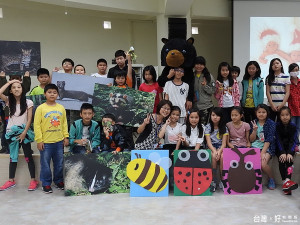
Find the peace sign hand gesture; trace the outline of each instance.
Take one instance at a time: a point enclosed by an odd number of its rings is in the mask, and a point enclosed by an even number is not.
[[[253,125],[253,130],[256,131],[257,131],[258,127],[254,119],[252,122],[251,120],[252,127]]]

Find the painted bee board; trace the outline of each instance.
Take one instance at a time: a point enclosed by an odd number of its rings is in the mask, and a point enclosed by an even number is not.
[[[211,154],[211,150],[204,150],[202,149],[197,151],[195,150],[174,150],[174,196],[211,196],[212,194],[211,187],[212,177]]]
[[[260,149],[256,148],[224,148],[223,151],[223,169],[222,174],[223,176],[224,194],[228,195],[241,194],[262,194],[262,183],[261,164]]]
[[[125,152],[123,153],[119,153],[115,155],[110,153],[91,154],[78,154],[66,153],[64,157],[64,170],[65,192],[65,196],[70,196],[91,195],[103,193],[124,193],[129,192],[130,182],[126,175],[126,167],[130,160],[130,152]]]
[[[131,161],[127,167],[127,175],[131,181],[130,184],[130,197],[167,197],[169,193],[169,165],[170,167],[169,150],[131,150]]]

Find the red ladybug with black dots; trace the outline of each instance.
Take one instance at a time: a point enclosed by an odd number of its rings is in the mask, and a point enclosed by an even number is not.
[[[199,151],[191,150],[176,150],[175,155],[178,151],[178,157],[174,165],[174,182],[178,189],[184,193],[190,195],[200,195],[206,191],[211,185],[212,179],[212,169],[209,152],[206,150],[197,150]]]

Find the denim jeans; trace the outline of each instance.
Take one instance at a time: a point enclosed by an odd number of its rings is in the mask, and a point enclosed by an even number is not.
[[[62,182],[63,182],[63,154],[64,152],[63,141],[59,141],[61,142],[51,143],[45,143],[44,146],[44,150],[40,152],[40,164],[41,166],[40,179],[42,182],[42,186],[46,186],[51,185],[52,181],[52,174],[50,166],[50,161],[52,158],[54,171],[53,174],[53,182],[56,184]]]

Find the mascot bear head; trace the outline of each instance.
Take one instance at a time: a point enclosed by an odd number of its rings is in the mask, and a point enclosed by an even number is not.
[[[164,45],[161,51],[161,65],[163,66],[167,66],[175,68],[175,67],[192,68],[194,67],[194,61],[196,57],[196,50],[193,44],[195,39],[191,38],[187,40],[186,40],[179,38],[170,39],[162,38],[162,43],[163,41]]]

